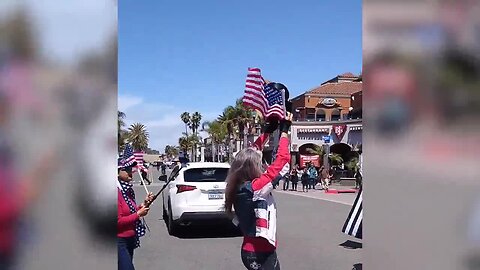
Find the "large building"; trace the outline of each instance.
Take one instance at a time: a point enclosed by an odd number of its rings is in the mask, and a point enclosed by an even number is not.
[[[297,164],[304,166],[306,162],[311,161],[319,167],[323,162],[318,155],[311,154],[307,149],[317,146],[328,147],[329,152],[341,154],[345,161],[357,155],[353,149],[362,143],[362,81],[361,76],[356,76],[349,72],[335,77],[308,91],[291,99],[294,111],[294,119],[291,130],[291,143],[292,165]],[[205,148],[204,153],[206,161],[212,161],[212,142],[207,138],[204,142]],[[266,160],[270,160],[273,150],[272,144],[273,136],[267,144],[266,143],[263,153]],[[260,134],[260,127],[256,127],[254,134],[247,135],[248,140],[251,144]],[[220,152],[221,159],[226,158],[228,150],[221,147]],[[240,149],[240,142],[233,143],[233,153]]]
[[[294,121],[291,131],[291,143],[292,163],[304,166],[305,163],[310,161],[319,166],[323,163],[319,156],[311,154],[308,149],[312,149],[316,146],[324,147],[328,146],[330,152],[341,154],[345,161],[356,155],[352,151],[355,146],[361,145],[362,141],[362,81],[361,76],[356,76],[351,73],[347,73],[337,76],[306,92],[292,99],[294,114]]]

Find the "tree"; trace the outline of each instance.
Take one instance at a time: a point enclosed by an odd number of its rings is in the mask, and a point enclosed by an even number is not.
[[[180,137],[178,142],[179,144],[180,149],[185,153],[188,153],[189,148],[189,144],[188,137],[186,136],[182,136],[184,137]]]
[[[323,147],[316,145],[312,148],[307,148],[306,151],[310,154],[317,155],[321,156],[320,157],[322,161],[326,153]],[[331,153],[328,158],[329,158],[330,164],[339,165],[343,163],[344,161],[341,155],[336,153]]]
[[[359,169],[359,159],[358,157],[354,157],[345,163],[345,167],[349,170],[354,172],[355,174]]]
[[[195,134],[197,134],[199,126],[200,127],[202,116],[199,112],[194,112],[196,113],[193,113],[190,119],[191,129],[192,127],[192,132]]]
[[[181,117],[182,122],[184,122],[185,126],[185,132],[188,136],[188,127],[190,126],[191,122],[190,114],[187,112],[183,112],[180,117]]]
[[[149,134],[144,125],[140,123],[135,123],[130,126],[128,139],[132,144],[133,148],[136,150],[144,150],[148,148]]]
[[[336,153],[331,153],[329,156],[329,161],[330,159],[331,164],[338,165],[342,164],[344,161],[341,155]]]
[[[177,146],[173,146],[167,145],[165,148],[164,152],[165,154],[166,155],[171,158],[178,156],[178,148]]]
[[[209,135],[211,139],[212,143],[212,155],[213,161],[215,161],[215,157],[218,157],[218,146],[224,142],[227,136],[227,130],[225,126],[217,120],[215,120],[211,122],[204,122],[202,126],[203,126],[203,130],[207,132]]]
[[[224,109],[223,114],[218,117],[218,121],[223,125],[224,125],[227,131],[226,143],[228,146],[228,152],[230,163],[233,159],[233,141],[235,138],[235,120],[236,122],[235,115],[235,109],[233,106],[229,106]]]
[[[190,119],[190,127],[191,125],[193,135],[199,136],[198,135],[198,129],[200,125],[202,117],[202,115],[198,112],[194,112],[196,113],[193,113]],[[194,161],[197,161],[196,158],[197,144],[195,144],[192,150],[195,154],[192,155]],[[198,138],[197,139],[198,141]]]
[[[126,114],[124,112],[118,111],[118,130],[120,130],[124,128],[125,126],[125,122]]]
[[[319,155],[321,159],[322,158],[323,158],[325,154],[325,151],[323,147],[316,145],[312,148],[307,148],[306,151],[311,154],[315,155]]]
[[[240,140],[240,147],[243,148],[245,147],[245,134],[250,132],[255,123],[255,116],[253,110],[250,109],[244,106],[242,99],[237,99],[235,105],[236,106],[229,106],[224,109],[223,113],[219,116],[217,120],[221,123],[227,127],[228,137],[227,139],[228,141],[230,151],[229,152],[230,156],[232,154],[233,146],[236,141]],[[245,129],[248,129],[248,132],[245,132]]]
[[[244,138],[245,134],[245,129],[254,125],[255,121],[255,117],[253,111],[250,109],[244,106],[243,103],[242,99],[236,99],[236,104],[234,108],[235,121],[234,122],[237,128],[239,134],[238,136],[241,141],[242,147],[243,148],[245,147],[244,142],[245,142]],[[250,129],[248,129],[248,132],[250,132]]]
[[[126,126],[125,121],[126,116],[124,112],[118,111],[118,129],[117,133],[118,139],[118,150],[119,152],[122,150],[125,143],[125,141],[128,137],[128,132],[123,128]]]

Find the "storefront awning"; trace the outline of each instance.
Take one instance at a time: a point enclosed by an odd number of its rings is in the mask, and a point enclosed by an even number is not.
[[[328,133],[330,132],[330,128],[301,128],[297,130],[297,133]]]

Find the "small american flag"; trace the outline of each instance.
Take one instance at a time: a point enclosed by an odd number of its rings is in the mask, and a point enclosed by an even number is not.
[[[145,166],[144,168],[143,161],[144,153],[142,152],[135,152],[134,154],[135,160],[137,163],[137,165],[135,169],[134,167],[134,171],[139,169],[139,170],[147,172],[147,168]]]
[[[285,112],[284,99],[281,91],[278,90],[265,83],[265,81],[261,75],[261,70],[258,68],[248,68],[248,72],[246,80],[245,92],[244,94],[243,101],[244,105],[260,112],[263,118],[267,118],[271,116],[276,116],[280,118],[285,118]]]
[[[132,166],[135,161],[136,161],[135,157],[133,153],[133,148],[131,144],[129,143],[128,142],[125,146],[124,152],[122,157],[123,159],[123,166],[128,167],[128,166]]]

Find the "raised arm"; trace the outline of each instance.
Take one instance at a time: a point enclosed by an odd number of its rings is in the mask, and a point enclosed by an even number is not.
[[[272,181],[280,174],[285,174],[289,169],[290,156],[289,147],[289,141],[287,133],[282,133],[280,140],[276,159],[267,169],[267,171],[258,178],[252,181],[252,188],[255,194],[261,197],[265,196],[272,191],[273,187]]]

